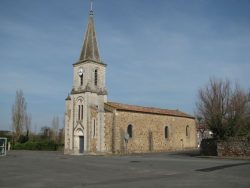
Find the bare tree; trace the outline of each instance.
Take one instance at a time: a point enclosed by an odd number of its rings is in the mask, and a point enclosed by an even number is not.
[[[60,130],[59,128],[58,138],[58,142],[59,144],[63,144],[64,142],[64,130],[62,127]]]
[[[247,130],[245,129],[247,125],[247,104],[248,100],[247,99],[247,95],[237,84],[231,96],[230,101],[228,108],[228,114],[227,119],[228,123],[227,136],[239,136],[246,133]]]
[[[54,116],[52,120],[52,124],[53,136],[53,140],[56,141],[58,140],[59,126],[60,122],[59,124],[59,117],[58,116]]]
[[[26,114],[25,115],[25,127],[26,135],[28,138],[31,128],[31,115],[29,114],[30,115]]]
[[[199,90],[198,94],[198,98],[197,105],[198,114],[203,120],[207,127],[213,132],[216,137],[223,140],[226,136],[231,136],[229,137],[240,135],[245,127],[247,115],[247,95],[245,91],[237,84],[233,87],[230,81],[226,80],[210,79],[210,83],[203,88]]]
[[[249,130],[248,135],[249,139],[250,137],[250,90],[249,88],[248,97],[247,112],[247,130]]]
[[[12,128],[14,133],[13,137],[14,135],[15,140],[19,139],[20,136],[23,132],[25,124],[25,119],[27,114],[26,110],[27,104],[24,97],[23,92],[22,90],[17,90],[16,92],[16,96],[14,105],[12,107]]]
[[[47,126],[43,126],[42,128],[41,126],[40,134],[42,139],[46,139],[50,140],[53,134],[52,133],[52,129],[51,128]]]

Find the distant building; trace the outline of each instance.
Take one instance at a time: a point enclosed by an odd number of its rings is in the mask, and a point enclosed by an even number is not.
[[[1,137],[12,136],[12,132],[10,131],[4,130],[0,130],[0,135]]]
[[[66,99],[65,126],[65,154],[100,153],[133,153],[156,152],[188,149],[197,147],[197,135],[195,119],[194,117],[178,110],[171,110],[148,107],[137,106],[107,101],[107,90],[105,81],[106,73],[106,65],[101,60],[99,53],[94,25],[93,11],[91,9],[89,17],[87,29],[82,50],[80,56],[79,61],[73,64],[73,87],[71,92]]]

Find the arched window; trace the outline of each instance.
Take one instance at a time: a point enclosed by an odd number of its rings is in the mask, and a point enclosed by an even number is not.
[[[80,84],[82,87],[83,83],[83,74],[81,74],[80,77]]]
[[[83,105],[78,105],[78,120],[82,120],[83,118]]]
[[[129,138],[132,138],[132,125],[130,125],[132,124],[128,125],[127,129],[127,133],[129,136]]]
[[[81,118],[81,105],[78,105],[78,120],[82,119]]]
[[[77,117],[75,118],[78,120],[83,120],[83,98],[81,97],[80,96],[77,100],[76,113]],[[78,106],[78,110],[77,108]]]
[[[83,120],[83,105],[81,105],[81,120]]]
[[[97,136],[96,135],[96,121],[97,120],[93,119],[93,137]]]
[[[165,138],[166,140],[169,136],[169,130],[167,125],[165,128]]]
[[[189,125],[187,125],[186,128],[186,136],[188,137],[190,134],[189,130],[190,131],[189,129]]]
[[[99,70],[95,69],[94,78],[94,83],[97,87],[98,74],[98,71]]]

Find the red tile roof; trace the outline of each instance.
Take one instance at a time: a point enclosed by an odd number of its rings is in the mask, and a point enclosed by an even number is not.
[[[113,102],[108,102],[104,104],[107,105],[116,109],[116,110],[125,111],[137,112],[144,113],[157,114],[161,115],[165,115],[181,117],[191,118],[194,119],[194,117],[190,115],[185,113],[178,110],[173,110],[163,109],[151,107],[147,107],[139,106],[124,104]]]

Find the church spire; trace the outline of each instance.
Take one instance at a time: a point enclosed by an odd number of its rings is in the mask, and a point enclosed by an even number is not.
[[[94,25],[93,10],[92,6],[93,6],[91,1],[91,5],[90,12],[88,22],[87,30],[85,36],[84,42],[81,53],[79,61],[92,60],[101,63],[101,59],[99,53],[96,36]]]

